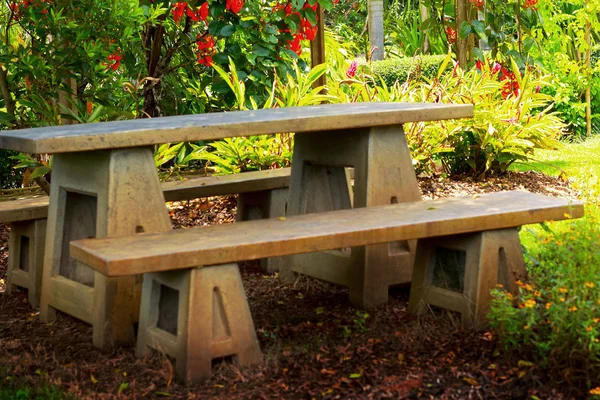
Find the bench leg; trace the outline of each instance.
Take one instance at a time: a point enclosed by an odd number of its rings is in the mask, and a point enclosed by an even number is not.
[[[238,196],[236,221],[244,221],[260,219],[277,218],[285,216],[288,192],[288,188],[281,188],[270,190],[257,192],[243,193]],[[281,265],[285,259],[281,257],[274,257],[260,260],[261,269],[265,272],[272,273],[280,270]]]
[[[150,348],[161,351],[175,359],[177,374],[188,383],[194,383],[210,378],[213,360],[230,356],[239,365],[248,365],[261,363],[262,357],[237,264],[216,265],[181,271],[151,273],[144,276],[141,313],[136,355],[141,358]]]
[[[11,224],[11,228],[9,240],[9,254],[8,267],[7,286],[9,294],[16,286],[28,289],[28,298],[30,305],[34,308],[38,308],[40,299],[42,269],[44,252],[46,227],[46,219],[16,222]]]
[[[45,256],[44,260],[40,317],[45,323],[55,318],[55,310],[59,310],[93,325],[94,331],[94,345],[101,348],[114,343],[134,342],[134,324],[138,321],[142,278],[138,277],[107,278],[69,257],[68,246],[70,241],[83,238],[128,235],[143,232],[163,232],[172,228],[155,168],[151,148],[134,148],[117,150],[59,154],[55,155],[48,218]]]
[[[355,207],[364,207],[421,200],[421,194],[419,190],[408,147],[402,129],[402,125],[382,127],[364,128],[349,131],[317,132],[298,135],[295,139],[289,200],[287,214],[295,215]],[[346,252],[325,252],[290,257],[288,269],[349,287],[351,303],[358,307],[366,308],[385,303],[388,297],[388,286],[410,282],[416,244],[415,240],[396,243],[353,248],[350,255]],[[350,180],[343,167],[354,167],[354,191],[350,187]]]
[[[436,306],[461,313],[463,327],[483,328],[491,297],[490,291],[499,283],[514,294],[517,292],[516,279],[525,279],[526,273],[517,229],[503,229],[478,233],[419,240],[411,288],[408,311],[413,314],[422,314],[427,306]]]

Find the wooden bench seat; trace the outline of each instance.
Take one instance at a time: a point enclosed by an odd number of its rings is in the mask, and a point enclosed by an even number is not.
[[[290,177],[290,168],[256,171],[231,175],[203,177],[165,182],[161,185],[166,201],[177,201],[231,194],[239,194],[237,220],[246,220],[275,217],[284,214]],[[45,242],[46,220],[48,213],[49,197],[43,196],[34,198],[22,199],[0,202],[0,223],[11,224],[9,243],[9,256],[7,285],[9,293],[16,286],[28,289],[29,303],[36,309],[39,304],[41,277]],[[267,258],[260,261],[264,270],[271,273],[277,268]]]
[[[508,290],[516,290],[514,280],[524,278],[525,272],[517,228],[522,225],[583,216],[583,207],[581,203],[524,192],[502,192],[470,197],[414,202],[310,214],[285,218],[245,222],[161,233],[112,238],[79,240],[70,243],[71,257],[110,277],[145,274],[138,340],[138,355],[144,354],[148,347],[159,349],[176,358],[178,373],[189,381],[209,377],[211,359],[230,355],[237,356],[240,363],[254,363],[260,358],[252,321],[235,262],[277,256],[287,256],[291,268],[296,254],[390,242],[390,251],[396,241],[418,239],[417,252],[412,282],[409,311],[417,313],[427,304],[448,308],[462,313],[464,325],[478,326],[484,319],[490,297],[489,292],[500,281]],[[457,290],[439,286],[436,277],[440,265],[448,264],[451,259],[460,260],[453,267],[462,283]]]

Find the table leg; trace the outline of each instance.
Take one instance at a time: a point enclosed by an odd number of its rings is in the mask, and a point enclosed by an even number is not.
[[[362,207],[421,200],[421,197],[406,140],[401,125],[395,126],[364,128],[348,131],[333,131],[298,134],[295,138],[291,181],[287,215],[295,215],[353,207]],[[387,302],[389,285],[410,282],[416,244],[415,240],[394,243],[353,248],[350,255],[346,252],[324,252],[290,257],[289,268],[282,272],[284,278],[293,271],[348,286],[350,291],[350,300],[356,307],[367,308]],[[353,195],[348,193],[348,179],[343,167],[354,167],[355,174]]]
[[[160,232],[170,230],[171,226],[163,195],[155,168],[151,148],[135,148],[79,153],[56,154],[54,160],[43,274],[40,313],[41,320],[47,322],[55,318],[55,310],[59,310],[94,325],[94,346],[102,347],[115,342],[122,343],[134,341],[134,324],[138,321],[142,280],[140,276],[109,278],[70,258],[68,252],[69,242],[80,238],[118,236],[146,232]]]

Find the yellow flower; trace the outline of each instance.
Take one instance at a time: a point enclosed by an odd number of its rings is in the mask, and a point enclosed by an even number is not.
[[[523,287],[524,285],[522,281],[521,280],[517,280],[516,282],[515,280],[515,284],[520,287]]]
[[[590,326],[589,325],[586,329],[587,333],[588,332],[592,331],[593,328]]]
[[[568,291],[567,289],[563,287],[564,288],[559,288],[559,292],[562,293],[567,293]]]
[[[523,286],[526,290],[531,291],[533,291],[533,286],[531,284],[527,284]]]
[[[501,288],[505,287],[501,284],[496,284],[496,287]]]
[[[524,327],[525,330],[528,330],[529,328],[528,324],[527,326],[526,324]]]
[[[553,303],[549,302],[547,304],[546,302],[545,308],[548,309],[553,305],[551,304]]]
[[[524,306],[528,308],[534,308],[536,305],[537,304],[535,300],[533,299],[529,299],[525,301]]]
[[[535,291],[534,294],[534,296],[539,297],[540,296],[540,292],[539,291]]]
[[[585,285],[589,288],[593,288],[595,286],[593,282],[586,282]]]
[[[578,310],[577,306],[574,306],[568,309],[568,310],[572,312],[576,311]]]
[[[591,389],[589,393],[592,395],[600,395],[600,386],[598,387],[597,387],[593,389]]]
[[[565,302],[566,301],[564,297],[561,297],[560,300],[561,302]]]
[[[600,322],[600,318],[596,317],[597,318],[593,318],[593,321],[596,323]]]

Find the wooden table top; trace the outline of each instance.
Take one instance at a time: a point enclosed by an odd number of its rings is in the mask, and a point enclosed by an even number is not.
[[[0,148],[36,154],[48,154],[134,147],[140,147],[172,142],[217,140],[230,137],[291,132],[298,133],[392,125],[420,121],[430,121],[473,117],[473,106],[469,104],[389,103],[372,103],[330,104],[313,106],[226,112],[97,123],[35,128],[0,132]]]

